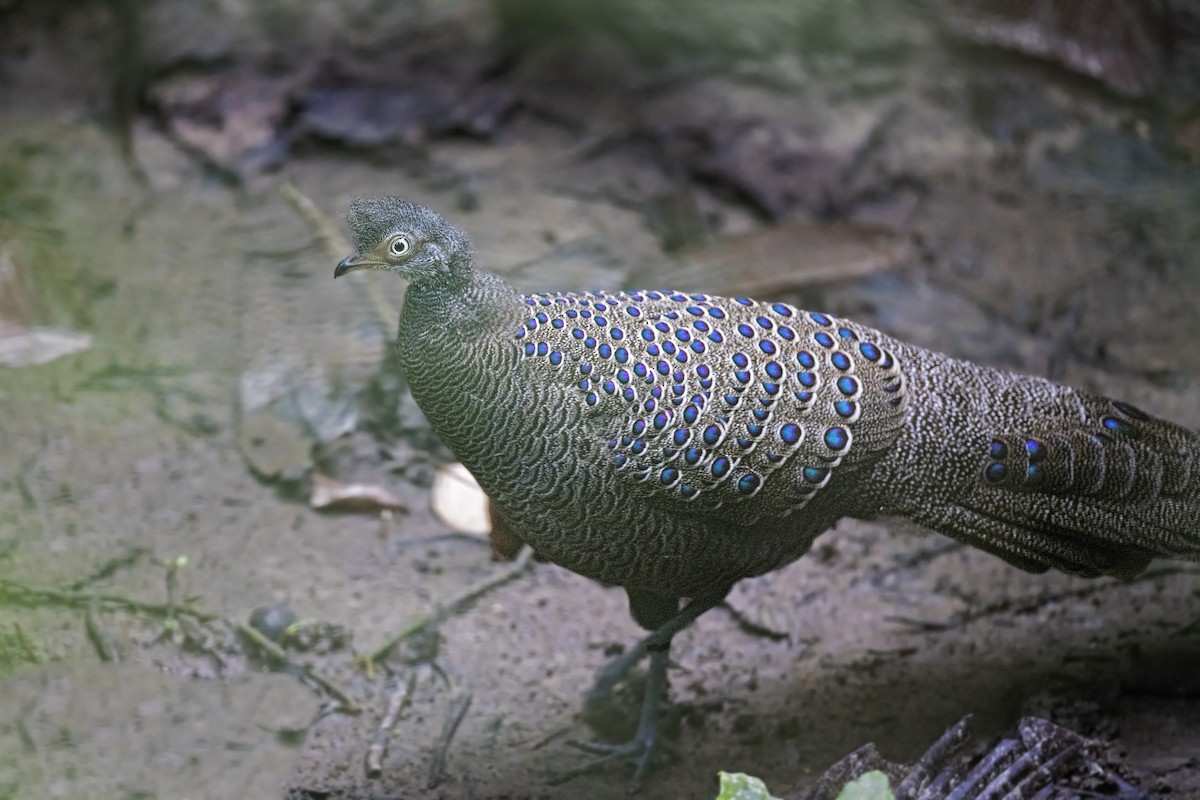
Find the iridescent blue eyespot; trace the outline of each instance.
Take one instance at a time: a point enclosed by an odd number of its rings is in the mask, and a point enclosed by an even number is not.
[[[1031,486],[1037,486],[1043,483],[1045,478],[1045,472],[1043,466],[1038,463],[1032,463],[1027,466],[1025,477],[1025,484]]]
[[[597,315],[594,317],[594,321],[597,325],[602,327],[607,325],[607,320],[604,316]]]
[[[583,318],[591,318],[592,312],[585,309],[580,311],[580,316]]]
[[[640,439],[636,439],[632,444],[630,448],[631,452],[635,454],[639,454],[643,452],[646,448],[646,444],[644,440]]]
[[[644,340],[648,342],[652,342],[655,337],[653,332],[649,329],[643,329],[641,332],[641,336]]]
[[[549,353],[549,360],[552,365],[557,366],[562,363],[562,353],[556,350]]]
[[[769,395],[774,395],[778,393],[779,389],[779,385],[771,382],[764,382],[762,385],[763,390]]]
[[[871,361],[879,360],[881,353],[878,347],[872,343],[868,342],[862,342],[859,346],[860,353],[867,359]]]
[[[660,482],[664,485],[670,485],[679,479],[679,473],[677,469],[668,467],[661,470],[660,475]]]
[[[669,416],[664,412],[658,412],[654,417],[652,421],[653,427],[657,430],[663,430],[669,421]]]
[[[842,326],[838,331],[839,336],[843,339],[850,340],[854,340],[858,338],[856,334],[851,330]]]
[[[656,356],[660,355],[661,351],[657,344],[650,344],[646,349],[647,354],[651,356]]]
[[[829,348],[834,346],[834,342],[831,336],[827,332],[821,331],[814,334],[814,340],[823,347]]]
[[[704,442],[709,445],[714,445],[720,440],[721,430],[717,425],[709,425],[703,432],[702,437]]]
[[[725,395],[724,399],[727,404],[732,407],[737,405],[739,401],[739,396],[735,395]]]
[[[597,396],[594,392],[590,392],[585,396],[585,401],[587,405],[591,406],[595,405],[598,400]]]
[[[538,325],[537,319],[529,319],[525,324],[526,328],[531,331],[536,329]]]
[[[734,298],[735,302],[736,302],[744,306],[748,306],[753,305],[753,301],[747,298],[743,297]]]
[[[996,460],[1003,460],[1008,455],[1008,449],[1006,444],[999,440],[994,440],[989,444],[988,453],[989,457]]]
[[[695,405],[689,405],[684,409],[683,416],[685,423],[690,424],[694,423],[698,417],[699,413],[699,408]]]
[[[776,303],[771,306],[772,310],[781,315],[787,317],[792,315],[792,311],[786,304]]]
[[[591,386],[591,381],[585,378],[586,379],[581,380],[578,385],[580,389],[584,391],[588,391]]]
[[[706,364],[699,364],[696,368],[696,374],[702,378],[706,378],[710,376],[711,372],[710,367]]]
[[[612,355],[613,351],[612,347],[607,343],[600,343],[598,350],[598,355],[602,358],[608,358]]]
[[[694,352],[698,354],[705,352],[706,347],[702,341],[698,340],[693,340],[690,344],[690,349]]]
[[[628,383],[630,378],[630,373],[624,369],[618,370],[616,375],[617,379],[620,383]]]
[[[783,377],[783,369],[781,365],[776,362],[772,361],[764,365],[764,370],[769,377],[777,380]]]
[[[988,481],[995,483],[1004,480],[1007,475],[1007,468],[1005,464],[1001,462],[993,462],[988,465],[985,471],[985,475]]]
[[[810,372],[799,372],[796,377],[799,383],[804,386],[810,388],[814,387],[818,381],[817,374]]]
[[[834,402],[834,411],[840,416],[846,418],[852,417],[856,411],[856,405],[851,401],[847,401],[846,400]]]
[[[830,361],[838,370],[845,370],[850,368],[851,362],[849,358],[845,353],[840,352],[836,352],[830,355]]]
[[[808,369],[815,367],[816,361],[812,353],[806,351],[802,351],[796,354],[797,362],[802,366]]]
[[[831,427],[825,433],[823,437],[824,442],[830,449],[838,451],[842,450],[849,444],[849,435],[845,429],[838,427]]]
[[[731,356],[731,359],[735,366],[745,369],[749,364],[749,358],[743,353],[736,353]]]
[[[819,325],[826,326],[830,325],[831,321],[829,317],[822,313],[813,312],[809,314],[810,319]]]
[[[748,383],[750,380],[750,374],[748,371],[740,370],[734,372],[735,379],[741,383]]]
[[[653,326],[658,330],[664,333],[668,333],[670,330],[670,326],[667,322],[663,321],[659,321]]]
[[[824,480],[828,473],[828,469],[824,468],[810,467],[805,467],[802,471],[803,478],[807,483],[817,484]]]
[[[748,325],[743,323],[739,325],[737,329],[740,334],[744,337],[748,338],[753,337],[754,333],[753,329]]]
[[[610,329],[610,336],[615,340],[620,340],[624,338],[624,333],[622,329],[614,327]]]
[[[592,337],[589,336],[584,339],[584,346],[590,349],[595,348],[596,344],[596,340]]]
[[[555,317],[551,322],[552,327],[556,329],[563,329],[565,325],[565,321],[563,319]]]
[[[641,435],[644,431],[646,427],[646,424],[644,420],[639,419],[634,422],[632,427],[632,431],[634,435]]]
[[[685,449],[683,456],[686,463],[690,465],[695,465],[703,458],[703,450],[693,447]]]
[[[626,455],[622,454],[616,454],[613,458],[613,462],[618,468],[623,466],[627,463],[628,459]]]
[[[683,497],[688,498],[695,496],[698,492],[691,484],[685,483],[681,483],[679,488],[680,493]]]
[[[628,306],[626,309],[627,314],[632,317],[638,317],[642,315],[640,309],[635,306]]]
[[[702,309],[698,307],[694,306],[688,306],[685,310],[690,314],[694,316],[700,316],[704,313]]]
[[[691,432],[690,429],[684,428],[679,428],[673,433],[672,440],[675,445],[682,447],[688,442],[691,436]]]
[[[674,354],[676,351],[676,347],[674,343],[670,341],[666,341],[661,344],[662,351],[668,354]]]
[[[722,319],[726,316],[722,309],[716,307],[708,308],[708,315],[713,318]]]
[[[690,332],[685,329],[677,329],[674,335],[680,341],[685,342],[690,341],[691,337]]]
[[[777,329],[777,333],[784,339],[789,341],[795,339],[795,332],[789,327],[780,325]]]
[[[548,344],[545,342],[539,342],[536,349],[537,355],[541,356],[545,356],[548,354],[549,350]]]
[[[1046,448],[1040,441],[1029,439],[1025,441],[1025,446],[1029,462],[1037,462],[1043,460],[1047,454]]]
[[[701,320],[697,320],[693,322],[693,327],[697,330],[703,332],[707,332],[709,329],[709,325],[705,321]]]
[[[536,348],[535,344],[531,342],[527,342],[524,346],[523,350],[526,356],[531,356],[536,352]]]
[[[765,329],[770,329],[773,325],[772,321],[768,318],[764,316],[760,316],[756,318],[757,324],[761,327]]]
[[[655,366],[657,372],[663,375],[667,375],[670,371],[670,367],[668,363],[664,361],[658,361]]]
[[[629,353],[627,349],[623,347],[618,347],[614,352],[614,356],[617,362],[623,364],[628,362],[629,358]]]
[[[1116,433],[1125,434],[1132,433],[1133,427],[1113,417],[1104,417],[1101,422],[1105,428]]]
[[[646,378],[648,374],[648,370],[645,364],[641,362],[639,362],[633,365],[633,371],[636,376],[640,378]]]
[[[579,312],[575,309],[567,309],[566,316],[573,319],[578,318]]]
[[[811,401],[813,397],[812,392],[806,390],[794,391],[794,395],[799,402],[806,403]]]
[[[760,349],[764,354],[771,355],[775,354],[777,349],[775,344],[769,340],[762,340],[758,343]]]
[[[839,390],[845,395],[852,396],[857,392],[859,387],[856,379],[849,376],[843,376],[838,379],[836,384]]]
[[[615,383],[611,380],[605,380],[602,385],[604,391],[609,394],[614,394],[616,390]]]
[[[739,492],[743,494],[752,494],[758,489],[761,484],[761,479],[755,473],[747,473],[738,480],[737,487]]]
[[[723,341],[723,336],[718,330],[714,330],[707,335],[707,338],[714,343],[719,343]]]
[[[582,375],[586,375],[590,374],[593,370],[593,366],[589,363],[581,363],[579,368]]]
[[[779,434],[782,441],[788,444],[794,444],[801,440],[802,434],[802,430],[798,425],[791,423],[787,423],[780,428]]]
[[[723,456],[715,458],[712,463],[710,469],[713,476],[719,478],[724,477],[729,471],[731,467],[731,463],[729,459]]]

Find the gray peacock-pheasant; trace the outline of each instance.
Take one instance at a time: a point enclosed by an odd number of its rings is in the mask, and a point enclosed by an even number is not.
[[[357,252],[338,264],[334,277],[367,267],[391,270],[411,280],[399,325],[398,350],[414,396],[437,433],[476,477],[490,498],[496,525],[533,547],[540,556],[583,575],[625,587],[635,621],[653,633],[601,675],[597,691],[605,691],[647,650],[652,662],[638,734],[629,744],[590,747],[603,756],[584,769],[618,758],[632,760],[642,774],[661,743],[655,726],[672,636],[722,600],[736,581],[776,569],[806,554],[816,537],[843,517],[903,516],[1037,573],[1052,568],[1083,576],[1134,576],[1156,556],[1200,560],[1200,436],[1121,402],[1087,394],[1040,378],[983,367],[906,344],[863,325],[779,303],[665,291],[516,294],[501,278],[476,268],[470,239],[426,207],[395,198],[355,200],[348,215]]]

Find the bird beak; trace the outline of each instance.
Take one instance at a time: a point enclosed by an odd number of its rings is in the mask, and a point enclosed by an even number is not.
[[[335,279],[350,272],[365,269],[377,268],[381,266],[377,261],[355,254],[353,254],[343,259],[335,268],[334,277]]]

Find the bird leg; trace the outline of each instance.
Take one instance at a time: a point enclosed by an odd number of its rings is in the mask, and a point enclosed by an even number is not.
[[[620,744],[573,742],[577,747],[600,757],[581,766],[557,775],[551,782],[560,783],[584,773],[593,771],[615,761],[628,761],[635,766],[634,784],[639,783],[647,772],[653,757],[659,750],[674,751],[673,744],[661,736],[658,723],[667,691],[667,670],[670,664],[669,651],[672,638],[703,614],[723,601],[731,587],[725,587],[722,591],[694,598],[680,610],[677,599],[669,599],[630,592],[631,612],[639,623],[649,627],[648,622],[657,622],[652,631],[627,652],[609,662],[600,672],[585,701],[588,706],[609,701],[616,687],[642,658],[649,654],[650,662],[637,730],[632,739]]]

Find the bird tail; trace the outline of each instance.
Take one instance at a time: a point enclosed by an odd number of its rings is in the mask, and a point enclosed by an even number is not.
[[[1024,569],[1039,572],[1052,567],[1074,574],[1131,577],[1142,571],[1154,556],[1200,560],[1200,435],[1171,423],[1151,416],[1130,404],[1057,388],[1078,399],[1081,415],[1037,417],[1025,425],[995,432],[977,457],[977,473],[953,503],[943,506],[929,524],[960,540],[993,553]]]

